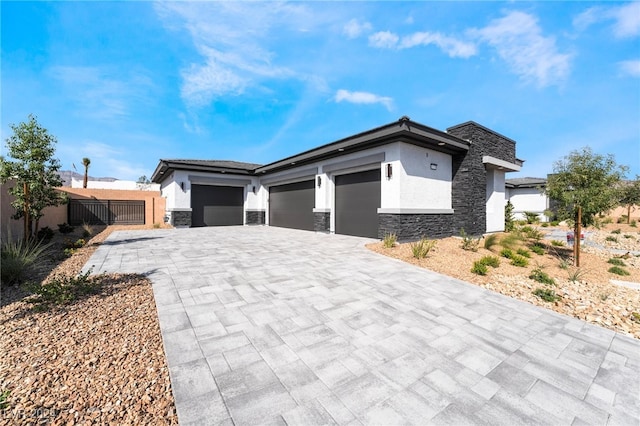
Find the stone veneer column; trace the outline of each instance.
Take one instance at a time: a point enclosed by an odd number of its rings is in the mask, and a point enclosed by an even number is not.
[[[452,236],[453,228],[453,214],[400,214],[378,213],[379,221],[378,238],[383,239],[386,234],[395,233],[399,241],[406,241],[417,240],[421,238],[442,238]]]
[[[265,210],[246,210],[246,218],[245,223],[248,225],[264,225],[266,222],[265,217],[266,219],[266,214]]]
[[[319,232],[330,233],[330,212],[314,212],[314,231]]]
[[[169,221],[172,226],[178,228],[187,227],[191,227],[192,223],[192,211],[169,211],[170,217]]]

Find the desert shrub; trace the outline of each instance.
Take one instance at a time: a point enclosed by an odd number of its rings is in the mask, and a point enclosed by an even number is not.
[[[613,223],[613,219],[610,217],[606,217],[602,220],[602,224],[604,225]]]
[[[619,227],[618,229],[613,230],[612,229],[611,234],[621,234],[621,230]]]
[[[545,228],[549,227],[549,223],[548,222],[545,222],[541,223],[541,225],[544,229]]]
[[[560,258],[559,259],[559,267],[564,270],[567,270],[571,264],[571,263],[568,259]]]
[[[91,269],[83,274],[75,276],[55,275],[45,284],[33,283],[27,286],[27,289],[35,294],[34,298],[27,300],[34,305],[37,310],[45,310],[53,306],[67,304],[83,296],[96,293],[100,287],[100,279],[90,278]]]
[[[527,258],[524,257],[516,254],[511,259],[511,265],[519,267],[524,267],[528,266],[528,262]]]
[[[538,223],[539,221],[539,217],[538,213],[525,211],[524,213],[527,224],[531,224]]]
[[[628,234],[624,234],[623,236],[625,239],[629,239],[634,238],[632,235]]]
[[[545,251],[544,247],[540,245],[534,244],[534,245],[530,247],[531,251],[539,255],[544,255]]]
[[[484,265],[489,266],[495,268],[499,267],[500,262],[498,257],[494,256],[483,256],[478,262]]]
[[[49,242],[53,237],[54,235],[54,231],[49,227],[47,226],[42,228],[37,232],[36,237],[39,240],[45,243]]]
[[[614,242],[618,242],[618,241],[617,237],[615,237],[610,235],[605,238],[605,241]]]
[[[58,224],[58,228],[59,232],[63,234],[67,234],[73,232],[75,228],[71,226],[65,222],[66,223]]]
[[[522,231],[526,238],[531,239],[538,241],[542,239],[543,237],[543,233],[539,230],[535,228],[533,228],[529,226],[522,227]]]
[[[480,243],[481,237],[475,238],[466,234],[465,230],[462,228],[460,231],[460,235],[462,239],[462,249],[465,250],[475,252],[477,251]]]
[[[486,235],[484,242],[484,248],[490,250],[493,246],[497,244],[498,240],[498,235],[496,234],[491,234],[487,236]]]
[[[619,217],[617,221],[618,224],[625,223],[627,222],[627,215],[623,215]]]
[[[619,266],[611,266],[613,267],[609,268],[608,272],[618,275],[623,276],[627,276],[631,274],[626,270]]]
[[[436,244],[436,240],[431,240],[423,238],[418,241],[414,243],[410,243],[411,250],[414,257],[418,259],[421,259],[426,257],[430,251]]]
[[[630,316],[631,320],[635,322],[640,323],[640,313],[636,312],[631,312]]]
[[[523,239],[519,234],[519,233],[514,231],[505,236],[500,239],[500,244],[502,247],[514,250],[520,243]]]
[[[555,227],[559,225],[559,221],[551,221],[550,224],[551,226]]]
[[[383,246],[386,248],[393,248],[395,245],[397,241],[397,235],[394,233],[385,233],[383,240]]]
[[[630,226],[633,227],[637,227],[637,222],[636,220],[632,220],[630,223]]]
[[[94,235],[94,231],[92,226],[89,224],[85,222],[83,222],[82,227],[83,231],[82,232],[82,237],[84,238],[88,238]]]
[[[3,284],[8,285],[12,285],[21,282],[28,271],[40,265],[44,260],[44,254],[51,245],[34,238],[28,240],[22,239],[12,241],[10,235],[6,242],[2,242],[0,249],[0,279]]]
[[[530,252],[527,250],[523,248],[519,248],[516,253],[521,256],[525,257],[526,258],[530,258],[531,256]]]
[[[11,391],[9,390],[4,390],[0,391],[0,411],[5,410],[9,408],[9,404],[8,400],[11,393]]]
[[[505,231],[509,232],[513,231],[514,227],[514,207],[513,205],[509,200],[505,205],[504,211],[505,215]]]
[[[472,273],[479,275],[486,275],[488,271],[487,265],[486,265],[480,261],[475,261],[471,270]]]
[[[547,289],[542,288],[538,288],[533,291],[534,295],[540,298],[545,301],[550,302],[554,302],[560,300],[560,296],[556,294],[554,290],[553,289],[545,288]]]
[[[572,282],[573,283],[575,283],[581,280],[585,273],[581,268],[573,268],[568,274],[568,280]]]
[[[551,244],[554,246],[558,247],[562,247],[566,245],[565,244],[563,241],[557,240],[551,240]]]
[[[626,266],[626,265],[622,259],[618,258],[610,258],[608,261],[609,264],[620,266]]]
[[[508,248],[504,248],[500,253],[501,256],[506,258],[509,259],[513,258],[514,254],[513,250],[512,250]]]
[[[529,278],[540,283],[542,283],[548,285],[556,285],[555,280],[548,275],[548,274],[543,271],[541,267],[537,267],[535,268],[534,268],[529,276]]]

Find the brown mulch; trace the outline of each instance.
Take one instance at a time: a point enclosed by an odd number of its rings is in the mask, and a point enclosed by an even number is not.
[[[70,304],[37,313],[27,301],[26,293],[17,286],[2,289],[2,305],[0,309],[0,392],[9,391],[6,408],[0,412],[0,424],[178,424],[151,285],[146,278],[132,274],[108,274],[95,277],[100,283],[100,291],[96,294],[82,298]],[[112,226],[98,234],[72,256],[63,261],[58,254],[52,256],[48,275],[38,270],[34,276],[46,283],[54,274],[76,275],[100,244],[115,229],[135,229],[141,227],[118,227]],[[54,239],[76,239],[80,236],[76,233],[64,237],[57,235]],[[60,251],[63,243],[54,240],[53,248]]]
[[[487,289],[596,324],[640,339],[640,323],[634,313],[640,314],[640,290],[615,285],[611,280],[640,283],[640,258],[631,254],[620,256],[630,275],[621,277],[607,271],[612,265],[607,261],[616,255],[590,248],[581,253],[581,266],[578,271],[578,279],[573,281],[569,278],[576,273],[569,247],[554,247],[549,241],[541,240],[546,246],[546,252],[543,256],[531,252],[528,267],[518,267],[511,265],[509,260],[499,255],[502,248],[498,243],[489,250],[485,249],[482,240],[478,252],[466,251],[461,248],[462,241],[458,236],[438,240],[434,248],[425,259],[414,259],[409,243],[398,244],[392,248],[385,248],[380,241],[366,246],[373,251],[483,287]],[[607,229],[596,231],[595,241],[604,241],[611,231],[623,227],[619,246],[611,245],[610,248],[640,251],[640,234],[637,228],[612,224]],[[499,268],[489,268],[486,277],[470,272],[474,262],[487,255],[500,257]],[[556,286],[550,286],[531,280],[529,276],[534,268],[540,268],[556,281]],[[556,302],[546,302],[532,293],[537,288],[552,289],[562,298]],[[522,246],[530,245],[533,241],[526,241]],[[544,233],[549,228],[540,228]]]

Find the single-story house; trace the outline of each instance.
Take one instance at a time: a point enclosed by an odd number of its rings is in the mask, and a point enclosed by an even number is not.
[[[505,176],[507,172],[519,171],[523,162],[516,158],[516,142],[474,122],[466,122],[449,128],[444,132],[413,121],[405,116],[394,122],[264,165],[229,161],[183,160],[160,160],[151,180],[160,184],[162,194],[166,199],[166,219],[176,227],[235,225],[268,225],[321,232],[380,238],[389,233],[394,233],[402,240],[416,239],[423,236],[433,238],[457,235],[461,229],[473,235],[504,230]]]
[[[526,177],[520,178],[506,179],[505,183],[507,200],[511,202],[514,208],[514,219],[518,220],[522,220],[526,219],[525,212],[537,213],[540,221],[547,221],[550,219],[543,213],[550,208],[550,203],[548,197],[543,192],[547,182],[545,178]]]

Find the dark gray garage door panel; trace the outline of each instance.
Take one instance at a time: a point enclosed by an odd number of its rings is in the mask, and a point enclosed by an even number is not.
[[[315,180],[311,180],[269,187],[269,225],[274,226],[306,230],[314,230],[314,220],[313,209],[315,205]]]
[[[377,238],[379,224],[377,210],[380,206],[381,198],[381,176],[380,169],[336,176],[335,183],[336,227],[336,233],[357,236]]]
[[[203,226],[216,226],[239,225],[243,225],[244,188],[240,187],[201,185],[192,185],[191,190],[192,212],[192,226],[196,227]]]

